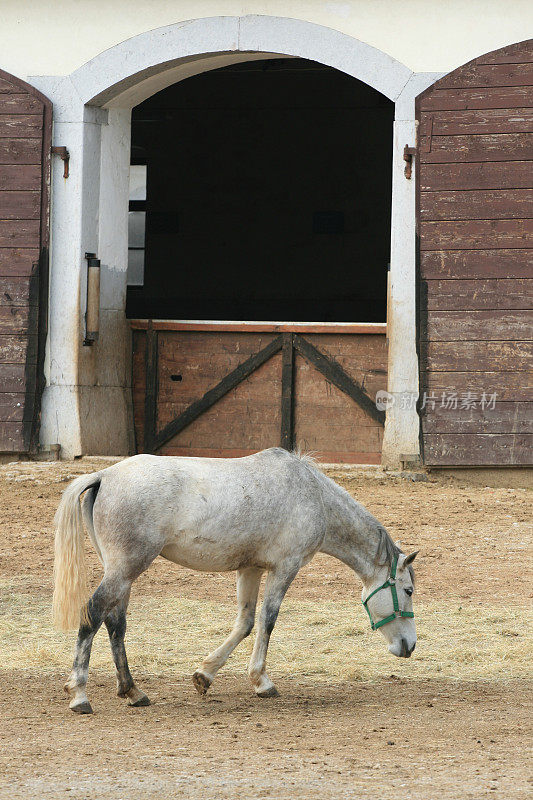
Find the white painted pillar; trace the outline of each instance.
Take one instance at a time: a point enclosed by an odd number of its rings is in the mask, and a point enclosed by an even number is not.
[[[134,430],[131,406],[131,339],[129,326],[125,315],[127,280],[128,240],[128,216],[131,109],[113,109],[106,112],[106,123],[101,126],[98,206],[99,210],[97,255],[101,262],[100,327],[99,337],[92,347],[81,347],[78,376],[81,429],[83,452],[105,455],[128,455],[134,451]]]
[[[52,172],[49,325],[45,364],[46,384],[42,404],[40,441],[43,446],[60,443],[62,458],[71,458],[85,453],[126,454],[132,451],[132,424],[129,393],[130,375],[130,339],[125,313],[127,254],[127,216],[130,136],[130,110],[108,110],[83,105],[68,78],[46,78],[33,81],[54,103],[53,144],[66,146],[70,154],[70,176],[64,180],[62,161],[54,161]],[[87,273],[86,252],[95,252],[101,261],[101,307],[99,340],[91,347],[84,346]]]
[[[81,102],[77,102],[63,82],[57,81],[58,95],[47,86],[44,91],[54,103],[53,144],[66,146],[70,153],[69,178],[63,178],[63,163],[55,159],[52,168],[49,327],[45,368],[47,382],[42,401],[41,428],[40,440],[43,445],[61,443],[62,456],[71,458],[83,453],[78,387],[79,381],[79,354],[83,336],[81,309],[85,301],[85,251],[98,248],[98,197],[100,154],[100,125],[96,118],[98,111],[86,110]]]
[[[411,76],[396,100],[394,129],[391,235],[390,292],[387,324],[388,338],[388,398],[382,455],[382,466],[395,469],[401,466],[400,455],[419,456],[419,443],[420,421],[415,407],[419,389],[418,362],[416,347],[416,173],[418,166],[415,156],[412,162],[412,175],[409,180],[405,176],[404,146],[414,147],[416,142],[415,97],[440,77],[440,73],[419,73]]]
[[[400,468],[400,454],[419,455],[419,420],[416,408],[416,400],[418,396],[418,363],[416,349],[416,318],[415,295],[416,283],[415,266],[416,248],[415,227],[415,165],[413,160],[413,173],[410,181],[405,177],[403,151],[406,144],[413,148],[415,142],[415,125],[414,121],[394,121],[393,177],[393,193],[391,227],[391,258],[387,328],[388,336],[388,401],[382,455],[382,465],[391,468]]]

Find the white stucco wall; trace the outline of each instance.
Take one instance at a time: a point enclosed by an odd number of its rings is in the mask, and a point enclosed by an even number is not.
[[[53,168],[50,318],[41,436],[42,444],[60,442],[66,457],[91,452],[120,454],[131,451],[131,410],[129,402],[129,333],[123,312],[126,281],[127,234],[126,228],[129,116],[131,107],[170,83],[224,64],[272,53],[315,59],[366,82],[395,102],[391,272],[391,302],[389,308],[389,391],[394,397],[418,391],[418,367],[415,346],[415,181],[404,179],[403,147],[415,145],[414,98],[441,75],[486,52],[529,37],[533,28],[533,4],[528,0],[446,0],[347,0],[343,2],[284,0],[237,2],[233,0],[149,0],[68,0],[19,3],[7,0],[0,3],[0,29],[3,34],[0,67],[34,84],[54,103],[54,144],[68,145],[71,155],[71,179],[61,178],[62,169]],[[400,454],[418,453],[418,419],[415,409],[407,412],[397,404],[387,412],[383,457],[385,465],[398,466]],[[101,337],[93,348],[82,348],[86,274],[85,251],[97,252],[102,261]]]
[[[1,68],[23,78],[28,75],[62,75],[70,73],[102,51],[142,32],[186,20],[217,16],[265,15],[294,18],[333,28],[382,50],[415,72],[446,72],[485,52],[531,37],[533,28],[533,3],[528,0],[364,0],[205,0],[54,0],[3,0],[0,4],[0,30],[2,34]]]

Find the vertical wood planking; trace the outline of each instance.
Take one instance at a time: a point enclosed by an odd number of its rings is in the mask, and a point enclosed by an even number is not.
[[[146,336],[145,367],[146,382],[145,395],[144,440],[144,451],[148,453],[153,453],[156,438],[157,426],[157,403],[158,381],[158,333],[153,328],[152,320],[150,320]]]
[[[282,360],[282,387],[281,410],[281,446],[287,450],[292,450],[294,446],[294,346],[292,333],[285,333],[283,337]]]

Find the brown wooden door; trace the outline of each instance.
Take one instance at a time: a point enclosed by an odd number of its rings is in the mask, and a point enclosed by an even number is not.
[[[484,55],[444,77],[417,99],[417,116],[419,123],[418,215],[419,250],[419,333],[421,409],[423,457],[426,465],[521,465],[533,462],[533,395],[531,385],[531,361],[533,328],[533,39]]]
[[[48,234],[50,150],[52,107],[49,101],[29,85],[0,70],[0,452],[29,452],[37,448],[41,391],[43,387],[42,372],[46,326],[48,279]]]
[[[133,391],[137,451],[174,455],[237,457],[273,446],[313,451],[323,462],[380,463],[384,415],[374,404],[375,393],[386,388],[386,358],[385,326],[341,326],[224,324],[133,321]]]

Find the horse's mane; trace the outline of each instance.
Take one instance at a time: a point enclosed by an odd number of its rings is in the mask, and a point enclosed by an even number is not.
[[[380,566],[385,565],[391,567],[394,559],[399,557],[403,552],[392,539],[390,535],[384,527],[380,525],[379,528],[379,539],[378,546],[376,550],[375,560],[375,564]],[[415,580],[414,570],[411,565],[408,565],[409,573],[414,586]]]
[[[393,560],[399,557],[403,552],[399,546],[395,543],[386,529],[376,520],[379,538],[374,558],[374,564],[377,566],[385,566],[392,567]],[[305,464],[309,466],[323,478],[334,483],[337,489],[348,497],[353,501],[354,498],[342,487],[322,472],[317,464],[317,460],[312,452],[304,452],[299,449],[291,451],[293,455]],[[410,564],[408,567],[411,579],[414,585],[415,579],[414,570]]]

